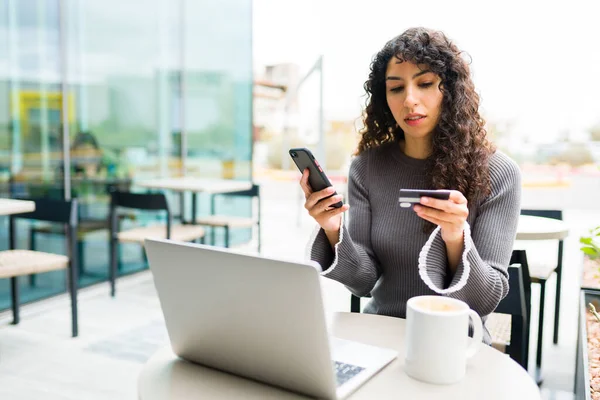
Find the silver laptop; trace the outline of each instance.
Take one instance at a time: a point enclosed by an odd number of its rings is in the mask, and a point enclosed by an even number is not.
[[[174,353],[186,360],[311,396],[329,399],[346,397],[396,357],[396,351],[328,337],[317,264],[290,262],[240,254],[214,247],[163,240],[146,240],[145,247]]]

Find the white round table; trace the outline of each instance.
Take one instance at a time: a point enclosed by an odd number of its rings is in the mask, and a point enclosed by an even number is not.
[[[404,371],[404,349],[405,319],[354,313],[335,313],[333,320],[332,330],[334,336],[369,344],[394,348],[399,351],[398,358],[381,371],[348,398],[353,399],[401,399],[421,400],[440,399],[533,400],[540,399],[539,389],[527,372],[506,355],[488,346],[482,344],[480,351],[469,361],[466,377],[457,384],[445,386],[427,384],[408,377]],[[143,368],[138,381],[139,400],[186,400],[195,398],[210,399],[303,399],[307,397],[181,360],[173,354],[170,348],[163,348],[150,358]]]
[[[524,215],[520,215],[517,229],[516,240],[560,240],[566,238],[568,235],[568,227],[566,223],[561,220],[549,218]]]

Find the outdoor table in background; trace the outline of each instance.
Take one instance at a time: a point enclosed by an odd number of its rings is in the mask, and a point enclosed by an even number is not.
[[[542,217],[524,215],[520,215],[517,230],[516,240],[560,240],[566,238],[568,235],[568,225],[563,221],[555,219]]]
[[[248,181],[241,181],[218,179],[209,179],[182,177],[176,177],[174,178],[165,178],[146,180],[135,182],[135,186],[150,189],[165,190],[169,190],[180,193],[191,192],[192,196],[192,214],[191,223],[195,223],[197,214],[197,193],[217,194],[233,192],[237,191],[248,190],[252,188],[252,183]],[[183,215],[183,206],[181,212],[182,221],[184,220]]]
[[[540,392],[534,381],[522,367],[507,356],[489,346],[482,344],[478,353],[469,361],[465,378],[455,385],[436,385],[424,383],[411,378],[404,372],[404,345],[406,320],[398,318],[367,314],[349,313],[334,313],[332,335],[343,339],[359,341],[367,344],[398,349],[398,358],[358,389],[349,399],[404,399],[419,400],[440,399],[533,400],[540,399]],[[193,398],[212,399],[306,399],[306,397],[271,386],[182,360],[174,355],[169,346],[158,351],[145,365],[138,379],[138,396],[140,400],[185,400]]]

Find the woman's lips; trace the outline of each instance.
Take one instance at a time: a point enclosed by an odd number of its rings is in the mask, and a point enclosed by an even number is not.
[[[421,124],[424,120],[427,117],[422,116],[415,119],[405,119],[406,124],[410,126],[417,126]]]

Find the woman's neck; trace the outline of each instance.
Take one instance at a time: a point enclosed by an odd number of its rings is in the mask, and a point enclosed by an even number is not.
[[[399,142],[401,151],[407,156],[412,158],[419,159],[425,159],[431,155],[432,151],[432,143],[428,140],[417,140],[409,138],[405,138]]]

